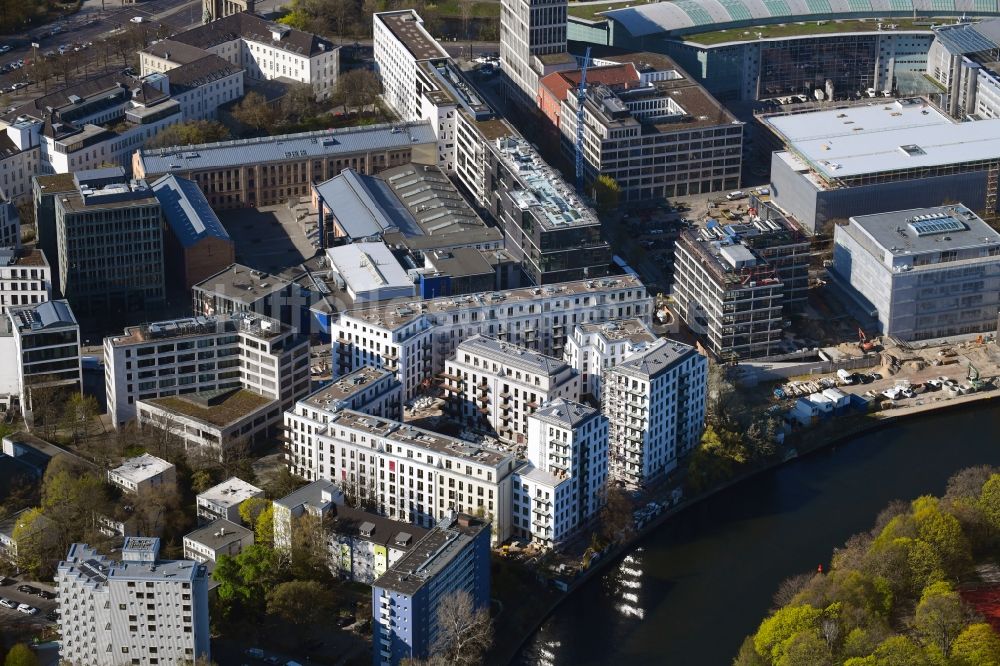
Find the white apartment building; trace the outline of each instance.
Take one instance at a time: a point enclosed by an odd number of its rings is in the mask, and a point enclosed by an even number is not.
[[[196,496],[197,515],[200,522],[206,521],[210,522],[219,519],[225,519],[237,524],[241,523],[239,508],[240,504],[247,499],[264,497],[263,490],[237,477],[233,477],[201,493]]]
[[[82,391],[79,326],[68,303],[62,299],[33,305],[9,305],[0,325],[0,384],[0,396],[5,396],[8,407],[17,398],[23,415],[29,424],[34,420],[32,392],[39,390],[59,390],[68,393]]]
[[[295,329],[270,318],[250,313],[235,313],[230,315],[176,319],[126,328],[124,335],[104,338],[104,349],[107,403],[112,422],[118,428],[137,416],[137,401],[200,392],[242,388],[265,398],[278,401],[280,410],[290,409],[296,400],[306,394],[309,388],[309,366],[308,343]]]
[[[125,491],[140,495],[156,488],[174,486],[176,482],[176,466],[147,452],[139,456],[125,461],[118,467],[108,471],[108,482],[113,485]]]
[[[537,95],[539,78],[554,71],[576,67],[576,60],[567,53],[567,0],[501,0],[500,40],[500,67],[511,83],[510,90],[520,102],[533,105]]]
[[[328,480],[317,480],[273,502],[273,535],[275,548],[290,549],[296,519],[306,515],[321,519],[335,509],[335,505],[344,504],[344,496],[336,484]]]
[[[346,494],[353,494],[375,505],[380,513],[390,518],[428,527],[455,511],[488,517],[494,524],[494,538],[501,543],[511,534],[512,478],[515,462],[512,455],[484,448],[477,444],[351,410],[340,411],[316,416],[311,423],[298,419],[289,419],[287,458],[292,472],[310,479],[328,479],[338,484]],[[324,419],[325,423],[320,428],[313,424]]]
[[[216,120],[220,106],[244,96],[244,70],[213,54],[208,54],[193,62],[170,69],[161,75],[165,80],[164,88],[180,105],[180,109],[185,122],[196,120]],[[154,77],[146,77],[148,81]]]
[[[244,548],[254,544],[254,533],[251,529],[225,519],[218,519],[191,532],[183,537],[183,552],[185,558],[202,563],[217,563],[221,556],[236,557]]]
[[[641,486],[675,468],[678,458],[691,452],[699,443],[705,419],[708,360],[690,346],[666,339],[661,339],[646,351],[635,355],[607,371],[605,377],[601,410],[609,418],[609,433],[610,477],[633,487]]]
[[[49,301],[52,290],[51,269],[42,251],[38,249],[21,249],[7,247],[0,249],[0,311],[6,311],[8,306],[34,305]]]
[[[577,401],[580,393],[580,375],[562,360],[532,351],[519,346],[480,335],[476,335],[461,342],[456,349],[455,357],[445,362],[444,389],[448,392],[454,414],[467,425],[497,435],[504,443],[521,444],[526,441],[528,433],[528,416],[550,400],[558,398]]]
[[[172,665],[210,658],[210,640],[208,594],[208,573],[205,566],[191,560],[159,560],[159,539],[146,537],[128,537],[121,551],[122,561],[114,561],[85,544],[76,543],[71,546],[65,560],[60,563],[55,577],[58,595],[60,646],[59,656],[62,662],[92,666],[153,665]]]
[[[513,529],[516,534],[546,547],[556,546],[595,517],[602,505],[608,476],[608,419],[595,408],[559,398],[550,402],[528,417],[527,462],[514,473]]]
[[[166,46],[154,45],[140,54],[141,71],[169,71],[171,65],[178,66],[195,57],[198,53],[216,55],[244,70],[246,79],[269,80],[276,79],[311,84],[318,99],[327,99],[334,91],[339,71],[339,47],[319,36],[266,20],[252,13],[240,12],[172,36]]]
[[[424,382],[429,382],[444,370],[445,360],[453,355],[459,343],[477,334],[492,337],[558,358],[562,357],[567,336],[577,324],[635,317],[648,323],[654,303],[637,277],[625,276],[568,282],[544,286],[432,299],[404,304],[390,303],[342,312],[331,326],[338,373],[343,374],[366,365],[375,365],[393,372],[402,384],[404,401],[412,398]]]
[[[601,395],[601,382],[603,374],[610,368],[656,341],[657,337],[642,320],[634,319],[613,320],[598,324],[578,324],[567,339],[564,354],[565,361],[581,375],[581,394],[589,395],[599,399]]]
[[[29,200],[31,196],[31,178],[39,172],[41,160],[40,141],[38,133],[31,130],[32,125],[30,121],[15,121],[0,131],[0,192],[6,200],[17,203]]]

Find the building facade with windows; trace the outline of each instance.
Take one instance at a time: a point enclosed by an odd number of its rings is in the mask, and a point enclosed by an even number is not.
[[[602,323],[586,323],[576,325],[567,340],[564,350],[565,361],[579,373],[581,378],[581,395],[591,395],[599,400],[602,393],[602,377],[605,372],[633,354],[643,350],[657,339],[647,324],[641,320],[633,318],[624,320],[613,320]]]
[[[635,355],[608,370],[604,384],[601,409],[609,420],[609,476],[631,487],[641,487],[671,471],[677,466],[678,459],[692,452],[699,443],[704,425],[707,391],[708,359],[688,345],[666,339],[661,339],[646,351]]]
[[[595,518],[604,503],[604,493],[608,478],[608,419],[595,408],[557,397],[528,417],[527,462],[514,473],[513,529],[516,534],[544,547],[558,546],[579,529]]]
[[[371,585],[427,534],[427,530],[418,526],[403,522],[391,520],[374,513],[342,505],[331,507],[331,516],[328,522],[328,540],[331,570],[342,579]]]
[[[238,524],[242,521],[239,512],[239,507],[242,502],[248,499],[265,497],[263,490],[237,477],[233,477],[201,493],[196,496],[197,515],[199,522],[209,522],[219,519],[224,519]]]
[[[331,326],[338,375],[366,365],[375,365],[393,372],[402,384],[404,400],[412,398],[423,383],[430,382],[440,373],[460,342],[477,334],[491,337],[557,358],[562,356],[567,336],[576,324],[626,318],[638,318],[648,322],[652,313],[652,300],[638,277],[627,275],[536,287],[432,299],[406,304],[387,304],[342,312]]]
[[[19,249],[14,247],[0,248],[0,311],[5,311],[8,306],[35,305],[48,301],[52,294],[52,280],[51,269],[43,252],[38,249]]]
[[[129,537],[122,548],[120,561],[112,560],[86,544],[76,543],[70,547],[65,560],[59,563],[55,579],[58,591],[60,643],[59,656],[65,663],[119,666],[123,664],[175,664],[210,658],[210,639],[208,597],[208,573],[205,566],[191,560],[164,560],[159,558],[159,538]]]
[[[315,419],[288,419],[286,456],[292,472],[308,479],[327,479],[337,484],[347,496],[357,497],[386,517],[427,527],[454,511],[488,516],[495,526],[494,537],[499,544],[511,534],[512,479],[515,463],[513,456],[478,444],[421,429],[408,424],[343,409],[332,413],[318,414]]]
[[[503,442],[511,444],[524,444],[528,435],[528,417],[548,401],[558,398],[574,401],[579,400],[580,380],[578,373],[563,361],[519,346],[481,335],[475,335],[460,342],[453,358],[445,361],[444,388],[449,394],[452,412],[461,421],[472,428],[494,434]]]
[[[127,328],[122,336],[108,336],[104,341],[105,374],[108,410],[113,423],[118,428],[137,416],[137,401],[215,391],[244,389],[276,404],[266,413],[269,426],[279,422],[281,410],[290,409],[297,399],[307,394],[310,386],[308,342],[292,328],[269,318],[244,312],[228,316],[183,318]]]
[[[445,516],[418,542],[372,584],[373,644],[373,666],[391,666],[406,658],[424,659],[430,655],[438,630],[438,608],[445,599],[458,592],[468,593],[474,609],[488,608],[490,600],[490,524],[460,513]]]
[[[832,275],[868,317],[878,320],[880,333],[906,341],[930,339],[996,330],[1000,299],[1000,234],[967,207],[958,204],[940,207],[852,217],[847,225],[835,227]]]

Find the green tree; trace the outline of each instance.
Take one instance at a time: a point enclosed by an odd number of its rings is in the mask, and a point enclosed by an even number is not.
[[[593,198],[596,203],[598,212],[602,214],[608,214],[617,210],[620,202],[621,190],[620,186],[614,178],[606,174],[602,174],[597,177],[593,183],[592,188]]]
[[[267,593],[267,610],[268,614],[277,616],[294,625],[308,625],[317,624],[327,619],[334,605],[334,597],[330,588],[314,580],[294,580],[279,584]]]
[[[806,630],[795,634],[786,642],[783,655],[775,662],[776,666],[832,666],[833,656],[830,646],[815,630]]]
[[[950,653],[952,643],[961,632],[966,620],[960,597],[946,581],[939,581],[927,587],[924,591],[917,606],[914,623],[916,630],[926,644],[934,646],[946,658]]]
[[[251,91],[232,109],[233,118],[243,125],[257,131],[264,131],[276,124],[279,116],[274,109],[260,93]]]
[[[190,145],[222,141],[230,138],[230,131],[218,121],[194,120],[172,125],[163,129],[157,133],[146,142],[146,147],[151,148]]]
[[[223,613],[228,617],[243,616],[250,620],[259,616],[266,603],[267,591],[281,581],[283,570],[278,556],[272,548],[258,544],[254,544],[245,548],[235,557],[221,556],[211,576],[219,583],[218,596],[223,605]]]
[[[930,666],[930,662],[927,656],[919,646],[906,636],[893,636],[882,642],[871,656],[860,658],[849,658],[844,662],[844,666]]]
[[[33,579],[38,579],[51,571],[52,566],[59,557],[59,552],[54,546],[56,542],[51,536],[53,527],[40,508],[33,508],[19,515],[11,536],[17,544],[17,565],[19,569],[30,573]]]
[[[240,503],[238,510],[240,518],[244,523],[252,528],[256,526],[257,520],[261,513],[273,504],[269,499],[258,497],[253,498],[249,498]]]
[[[822,610],[806,605],[790,606],[778,610],[770,617],[763,621],[754,637],[754,646],[759,654],[776,664],[784,656],[790,639],[800,632],[810,630],[815,630],[819,621],[823,614]]]
[[[277,473],[264,487],[267,497],[273,499],[278,499],[282,498],[304,486],[308,483],[305,479],[296,475],[292,474],[286,466],[282,465]]]
[[[981,494],[979,500],[979,505],[984,514],[994,530],[1000,531],[1000,474],[994,474],[983,484]]]
[[[7,654],[4,662],[4,666],[39,666],[40,662],[38,658],[32,650],[26,645],[22,643],[18,643],[13,646]]]
[[[757,651],[754,645],[754,641],[752,636],[747,636],[744,640],[736,657],[733,662],[733,666],[769,666],[769,662],[762,657]]]
[[[51,463],[43,478],[41,506],[46,516],[58,527],[59,545],[62,552],[66,551],[71,543],[83,540],[86,534],[95,527],[95,515],[108,512],[110,503],[107,486],[101,478],[90,472],[81,472],[69,466],[54,470]]]
[[[269,546],[273,546],[274,540],[274,507],[272,502],[265,509],[261,511],[254,523],[255,542]]]
[[[967,626],[959,635],[952,644],[951,654],[953,666],[1000,666],[1000,637],[988,623],[978,623]]]
[[[204,469],[200,469],[193,472],[191,478],[191,486],[195,493],[202,493],[215,485],[215,480],[211,471]]]
[[[970,547],[958,519],[954,515],[941,510],[941,505],[937,497],[923,496],[912,503],[914,523],[920,538],[933,546],[946,570],[953,575],[961,574],[971,563]]]
[[[63,430],[68,432],[74,445],[78,443],[93,432],[96,417],[100,412],[96,399],[92,396],[75,392],[70,394],[65,404],[62,419]]]

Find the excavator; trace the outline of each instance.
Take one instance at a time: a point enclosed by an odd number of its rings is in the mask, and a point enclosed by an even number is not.
[[[875,350],[877,346],[877,338],[869,339],[864,330],[859,327],[858,329],[859,339],[859,349],[863,352],[867,352]]]
[[[980,378],[980,374],[977,368],[969,362],[967,380],[976,392],[977,391],[981,390],[985,384]]]

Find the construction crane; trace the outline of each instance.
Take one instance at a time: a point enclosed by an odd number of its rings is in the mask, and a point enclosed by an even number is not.
[[[584,186],[584,106],[586,94],[586,79],[590,58],[591,49],[588,45],[582,62],[580,82],[577,91],[576,130],[575,161],[576,189],[582,193]]]

